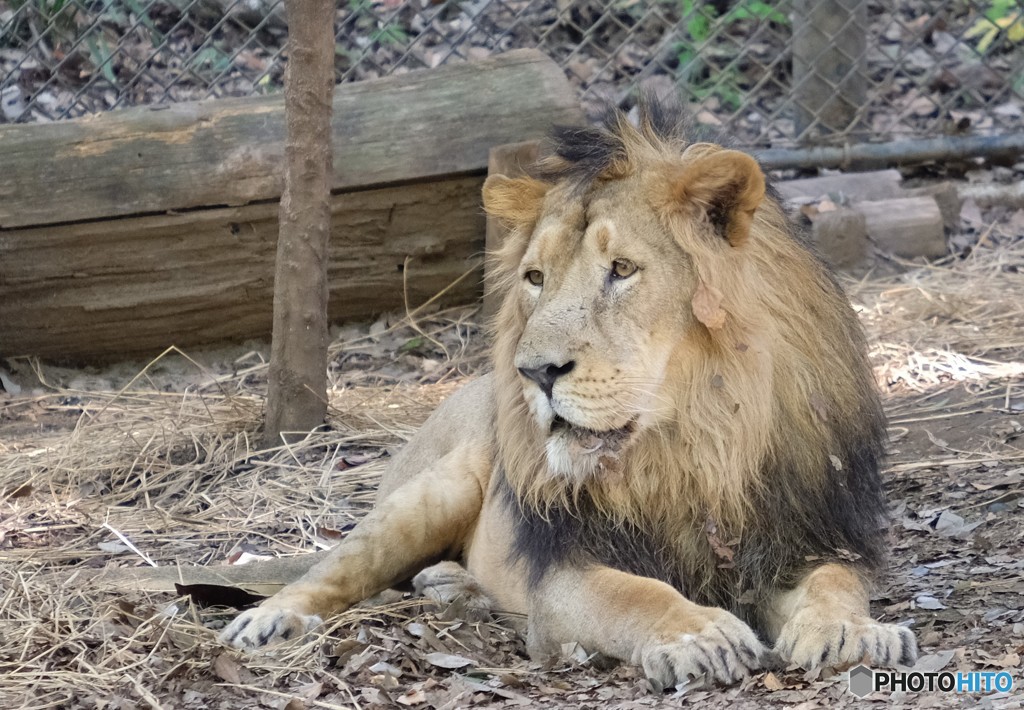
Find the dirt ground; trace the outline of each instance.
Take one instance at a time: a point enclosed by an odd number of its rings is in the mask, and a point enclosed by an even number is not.
[[[1024,238],[989,230],[983,245],[931,265],[890,264],[845,282],[872,340],[872,357],[890,414],[892,443],[886,478],[893,516],[891,571],[876,591],[874,610],[880,619],[912,625],[922,647],[921,667],[931,670],[1008,670],[1016,685],[1007,695],[875,694],[860,702],[850,695],[843,674],[794,670],[758,675],[731,689],[690,686],[657,695],[633,668],[596,669],[578,649],[567,649],[571,660],[539,666],[526,658],[522,640],[503,622],[470,623],[460,620],[460,609],[432,610],[396,593],[334,619],[319,635],[266,654],[244,656],[217,645],[214,633],[232,614],[117,575],[145,567],[236,562],[242,557],[292,554],[332,546],[367,511],[388,452],[408,438],[437,402],[486,367],[484,336],[472,310],[438,311],[412,324],[398,317],[337,330],[332,351],[331,427],[297,445],[261,452],[256,444],[265,380],[266,345],[260,343],[92,371],[54,368],[23,359],[0,364],[0,708],[334,708],[503,706],[637,708],[695,705],[712,708],[798,707],[803,710],[879,704],[910,708],[951,707],[1020,708],[1024,705],[1024,304]]]

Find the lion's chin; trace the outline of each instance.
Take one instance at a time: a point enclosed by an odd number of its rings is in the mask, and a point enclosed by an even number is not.
[[[556,415],[552,422],[546,444],[548,464],[553,474],[578,479],[619,471],[621,459],[639,428],[635,419],[616,429],[597,431],[576,425]]]

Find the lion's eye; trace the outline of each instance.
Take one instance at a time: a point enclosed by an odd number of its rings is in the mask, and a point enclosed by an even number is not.
[[[632,262],[625,259],[617,259],[612,262],[611,274],[613,278],[620,279],[624,279],[628,278],[636,273],[639,268]]]
[[[526,272],[525,277],[530,284],[534,286],[542,286],[544,279],[543,272],[533,269]]]

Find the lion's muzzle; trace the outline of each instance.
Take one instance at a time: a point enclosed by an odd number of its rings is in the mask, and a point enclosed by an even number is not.
[[[547,397],[551,400],[555,383],[557,379],[571,372],[575,367],[575,361],[570,360],[561,365],[557,365],[553,363],[547,363],[537,367],[521,367],[517,368],[519,373],[524,377],[538,385]]]

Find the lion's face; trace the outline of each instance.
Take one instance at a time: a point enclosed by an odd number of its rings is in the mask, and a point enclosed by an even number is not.
[[[518,377],[514,379],[545,448],[549,475],[582,480],[602,470],[621,468],[614,464],[642,434],[677,415],[679,375],[671,365],[703,329],[721,329],[725,313],[707,294],[722,295],[701,280],[695,253],[722,255],[745,243],[753,214],[764,197],[764,178],[757,164],[748,156],[708,144],[694,144],[676,158],[654,161],[647,169],[615,170],[612,176],[583,185],[570,179],[548,183],[526,178],[490,177],[484,189],[485,208],[515,228],[502,251],[501,261],[509,287],[498,336],[500,360],[510,359]]]
[[[548,461],[552,474],[577,477],[589,475],[610,457],[616,458],[639,432],[671,416],[671,399],[660,394],[669,357],[692,323],[690,301],[696,284],[686,255],[668,233],[652,206],[637,202],[634,179],[619,180],[594,189],[586,203],[566,200],[558,188],[550,191],[518,269],[517,300],[527,320],[514,353],[525,401],[540,430],[545,433]]]

